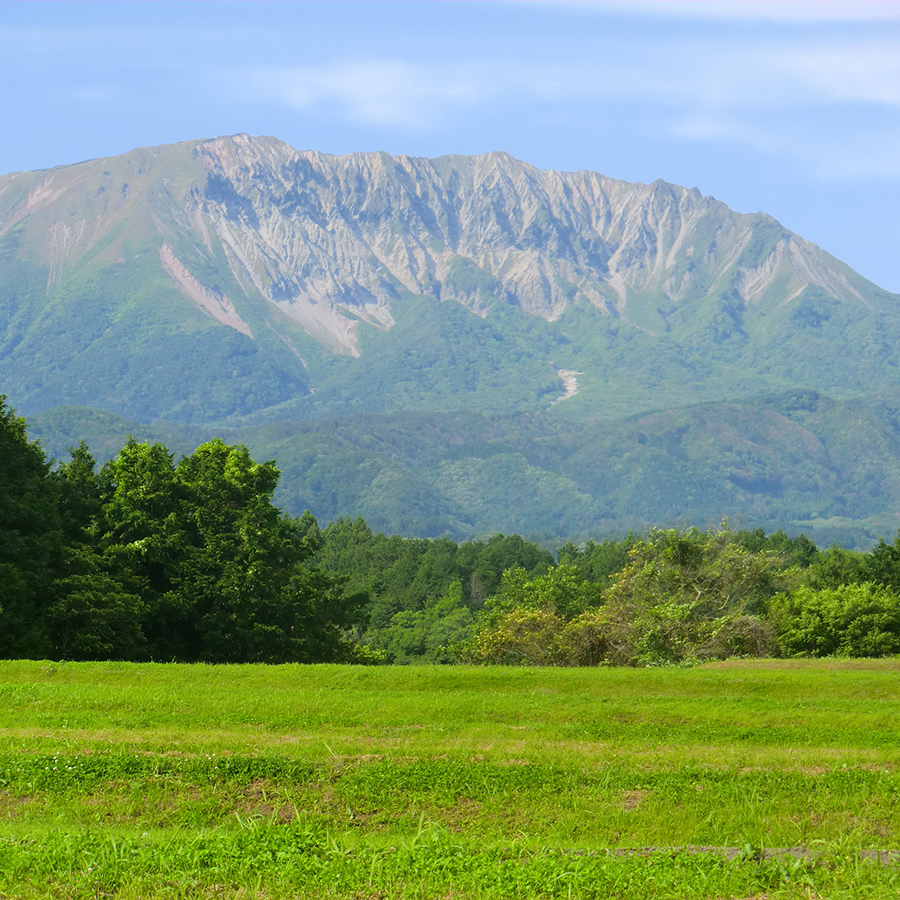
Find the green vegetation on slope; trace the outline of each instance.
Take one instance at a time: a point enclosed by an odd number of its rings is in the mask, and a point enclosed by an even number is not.
[[[357,413],[464,409],[488,415],[544,411],[561,391],[553,368],[581,371],[580,389],[569,405],[578,418],[617,416],[678,404],[737,399],[768,391],[804,388],[846,396],[890,389],[897,381],[898,300],[764,215],[739,215],[708,197],[659,181],[650,186],[611,182],[595,174],[543,172],[504,154],[424,160],[358,154],[342,157],[301,153],[274,139],[237,136],[140,150],[47,171],[5,176],[0,209],[0,381],[29,415],[61,403],[98,406],[138,419],[198,423],[250,417],[304,420]],[[207,302],[227,298],[244,327],[235,331]]]
[[[460,541],[499,532],[520,533],[549,545],[687,521],[709,526],[729,517],[746,527],[807,533],[820,545],[836,542],[863,549],[900,528],[900,396],[896,390],[843,403],[806,389],[759,396],[752,400],[673,408],[617,420],[573,419],[565,409],[577,396],[544,414],[489,417],[474,412],[358,415],[308,422],[281,422],[241,427],[149,426],[84,409],[62,408],[32,418],[30,428],[54,457],[65,458],[66,448],[84,438],[101,461],[116,454],[129,434],[188,454],[211,436],[247,445],[256,458],[277,459],[283,475],[275,500],[295,516],[309,509],[323,524],[342,516],[363,516],[374,530],[416,537],[448,537]]]
[[[708,197],[670,185],[619,185],[623,220],[601,222],[608,180],[540,171],[503,154],[436,161],[300,154],[278,141],[244,136],[134,151],[119,157],[7,177],[0,207],[0,387],[29,415],[55,457],[84,437],[102,461],[117,454],[129,432],[187,454],[212,436],[248,446],[257,459],[277,458],[284,474],[276,501],[296,516],[308,509],[322,522],[361,514],[376,531],[459,540],[515,531],[551,544],[687,520],[706,526],[730,515],[746,527],[808,532],[817,542],[866,547],[897,528],[900,443],[897,385],[898,301],[764,215],[739,216]],[[51,410],[62,403],[104,409],[128,418],[106,429]]]

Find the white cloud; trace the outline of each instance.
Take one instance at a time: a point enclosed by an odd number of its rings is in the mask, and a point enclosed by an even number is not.
[[[836,102],[856,102],[877,103],[900,107],[900,35],[894,38],[844,42],[837,45],[802,48],[790,53],[781,52],[773,61],[784,73],[804,84],[824,99]]]
[[[256,71],[249,80],[254,89],[298,109],[334,105],[341,117],[364,123],[411,128],[425,127],[437,119],[441,119],[446,108],[478,105],[490,91],[487,80],[475,69],[462,67],[422,66],[399,60],[371,60],[361,62],[333,63],[318,67],[286,67]]]
[[[619,44],[609,43],[588,63],[548,53],[544,60],[496,57],[492,60],[413,62],[402,58],[334,61],[321,65],[286,66],[230,73],[235,89],[294,109],[314,111],[350,122],[416,131],[454,127],[461,113],[519,116],[536,124],[550,117],[563,128],[567,115],[573,123],[617,109],[620,122],[645,136],[648,118],[658,133],[684,141],[741,145],[770,157],[792,159],[823,178],[898,177],[896,132],[900,127],[900,34],[831,27],[745,34],[741,31],[674,41],[658,30]],[[822,18],[876,16],[875,8],[852,14],[841,7],[816,13]],[[741,4],[727,4],[731,15],[750,15]],[[693,4],[673,3],[699,15]],[[858,135],[858,123],[865,123],[865,139]]]
[[[576,0],[565,4],[569,9],[606,15],[611,14],[658,18],[729,20],[809,24],[820,23],[871,23],[900,21],[900,4],[883,0],[593,0],[589,2]],[[547,0],[546,6],[559,6],[555,0]]]
[[[627,93],[687,106],[723,109],[801,107],[822,104],[866,103],[900,108],[900,38],[874,38],[863,40],[826,39],[819,41],[725,41],[716,46],[701,42],[686,42],[675,47],[657,46],[649,63],[646,54],[635,63],[625,58],[606,64],[605,69]],[[598,69],[595,76],[602,77],[604,69]]]
[[[730,39],[713,45],[699,40],[678,43],[648,42],[636,54],[634,46],[605,48],[600,60],[582,64],[564,60],[524,63],[499,59],[489,63],[415,63],[399,59],[333,62],[318,66],[285,66],[235,74],[232,82],[298,109],[331,106],[341,117],[368,123],[417,127],[444,120],[446,112],[483,105],[503,97],[520,97],[539,103],[565,102],[574,98],[604,95],[612,102],[634,99],[698,109],[780,108],[825,103],[873,103],[900,108],[900,35],[894,38],[770,41]]]
[[[843,182],[864,179],[900,180],[900,156],[896,149],[900,144],[900,125],[877,130],[867,127],[838,130],[836,134],[829,135],[781,118],[770,121],[732,115],[692,114],[669,122],[663,126],[666,133],[679,140],[701,143],[714,142],[747,148],[773,159],[791,160],[800,166],[806,174],[827,182]]]

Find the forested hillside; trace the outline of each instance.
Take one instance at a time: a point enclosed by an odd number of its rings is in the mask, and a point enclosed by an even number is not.
[[[900,544],[879,543],[871,553],[819,548],[805,536],[719,528],[655,529],[618,540],[562,545],[555,556],[514,534],[458,544],[448,539],[408,539],[374,532],[362,518],[339,518],[322,529],[308,511],[298,518],[282,513],[272,502],[280,473],[273,462],[255,463],[246,447],[212,439],[176,462],[166,445],[130,441],[99,469],[84,442],[53,471],[40,445],[28,439],[25,423],[2,400],[0,410],[0,656],[66,659],[140,659],[221,662],[346,661],[561,665],[673,665],[734,656],[878,656],[900,652]]]
[[[896,390],[845,402],[808,390],[787,391],[733,402],[707,403],[614,419],[565,420],[552,413],[490,417],[474,412],[442,413],[406,412],[232,428],[163,425],[150,426],[81,408],[61,408],[30,418],[29,429],[55,458],[64,459],[67,447],[85,438],[100,461],[114,456],[130,434],[186,454],[213,436],[248,446],[255,458],[277,459],[283,476],[274,496],[276,504],[297,516],[309,509],[322,524],[340,517],[363,517],[374,530],[414,537],[449,537],[458,542],[497,533],[519,533],[552,547],[569,539],[592,540],[658,525],[693,523],[705,528],[727,517],[740,527],[806,533],[820,545],[835,543],[864,550],[900,527],[900,392]]]

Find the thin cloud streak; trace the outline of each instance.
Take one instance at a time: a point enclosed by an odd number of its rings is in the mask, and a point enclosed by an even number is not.
[[[336,103],[341,114],[354,119],[413,127],[430,118],[421,111],[428,104],[439,117],[441,109],[471,107],[521,92],[537,102],[565,102],[576,97],[603,95],[608,102],[629,102],[635,98],[676,105],[724,108],[780,108],[827,103],[865,102],[900,108],[900,40],[894,42],[854,43],[828,48],[800,48],[735,46],[712,53],[690,45],[647,54],[638,60],[609,58],[598,64],[486,64],[426,65],[394,59],[328,63],[322,66],[282,67],[233,72],[230,79],[236,90],[250,91],[298,109]]]
[[[375,124],[414,130],[446,127],[450,119],[460,111],[482,108],[517,97],[541,104],[559,103],[578,95],[600,93],[600,83],[619,76],[611,70],[590,70],[553,65],[544,67],[509,65],[501,62],[489,64],[422,65],[394,59],[330,63],[323,66],[282,67],[233,72],[228,79],[235,92],[259,97],[300,110],[327,110],[338,118],[363,124]]]
[[[572,0],[564,4],[571,10],[602,15],[617,15],[630,17],[722,21],[732,20],[790,24],[881,23],[900,22],[900,5],[882,0],[782,0],[715,0],[604,0]],[[559,0],[545,0],[544,6],[560,6]]]
[[[895,128],[900,102],[900,39],[879,36],[870,38],[836,38],[729,42],[714,49],[699,42],[647,42],[638,53],[609,51],[602,61],[588,64],[556,63],[415,63],[402,59],[379,59],[231,72],[229,79],[236,91],[250,91],[258,99],[359,124],[398,128],[414,132],[446,130],[464,113],[489,114],[499,108],[537,123],[551,114],[558,118],[584,116],[584,109],[641,107],[655,111],[659,131],[681,141],[740,144],[769,156],[794,159],[822,179],[897,178]],[[870,118],[884,115],[884,128],[867,125],[864,142],[840,123],[861,109]]]
[[[416,63],[396,58],[346,62],[334,61],[318,66],[284,66],[232,72],[231,83],[245,85],[299,109],[336,101],[344,112],[368,121],[415,122],[419,115],[409,115],[422,102],[468,107],[523,89],[536,100],[548,102],[603,93],[612,101],[648,95],[650,100],[688,103],[699,96],[710,105],[759,108],[824,103],[868,102],[900,107],[900,31],[896,38],[770,42],[732,40],[715,48],[702,41],[673,44],[657,41],[619,52],[609,47],[600,63],[573,64],[566,61],[523,64],[500,59],[490,63]]]
[[[792,76],[797,82],[804,83],[821,96],[835,102],[867,102],[900,107],[900,34],[894,39],[851,41],[833,46],[803,49],[795,53],[779,55],[778,65],[781,71]]]
[[[297,109],[336,104],[342,116],[358,122],[415,129],[430,126],[441,109],[476,105],[486,99],[477,70],[447,70],[442,67],[422,67],[400,60],[373,60],[368,62],[334,63],[319,67],[287,67],[257,70],[248,80],[240,75],[238,80],[258,91]]]
[[[749,148],[761,155],[773,159],[790,160],[801,167],[806,175],[822,182],[833,183],[883,179],[900,181],[900,157],[895,150],[900,144],[900,126],[887,129],[858,128],[841,134],[839,138],[830,140],[820,133],[811,134],[780,119],[769,124],[723,116],[706,116],[701,114],[689,116],[669,123],[664,129],[668,137],[687,142],[728,144],[738,148]]]

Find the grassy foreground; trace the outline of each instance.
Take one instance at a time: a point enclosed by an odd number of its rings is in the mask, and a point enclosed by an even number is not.
[[[900,850],[900,661],[740,662],[683,670],[201,666],[0,662],[0,897],[229,897],[460,898],[594,897],[598,898],[895,897],[900,893],[900,864],[882,864],[859,851]],[[802,849],[806,855],[767,854],[768,849]]]

